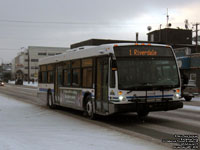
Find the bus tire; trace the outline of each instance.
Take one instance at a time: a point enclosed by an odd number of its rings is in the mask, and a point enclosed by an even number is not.
[[[192,97],[190,96],[186,96],[183,98],[187,101],[191,101],[192,99]]]
[[[87,117],[93,120],[94,118],[95,120],[94,107],[93,109],[93,104],[92,100],[90,96],[87,96],[86,101],[86,105],[85,110],[87,114]]]
[[[53,102],[53,98],[52,93],[48,93],[47,98],[47,105],[50,109],[54,109],[55,107],[54,103]]]

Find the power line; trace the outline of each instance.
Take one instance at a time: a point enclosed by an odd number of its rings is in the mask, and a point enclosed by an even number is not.
[[[60,21],[62,22],[52,21],[31,21],[25,20],[27,21],[23,20],[14,20],[4,19],[0,19],[0,22],[11,23],[19,23],[34,24],[61,24],[76,25],[111,25],[114,23],[98,22],[73,22],[67,21],[69,22],[64,22]]]
[[[144,23],[136,22],[130,22],[126,24],[127,23],[122,24],[122,22],[77,22],[73,21],[75,22],[71,21],[38,21],[22,20],[18,20],[4,19],[0,19],[0,22],[9,23],[18,23],[33,24],[56,24],[71,25],[102,25],[117,26],[136,26],[136,24],[142,24]],[[156,22],[152,23],[154,22],[151,23],[156,24],[158,23]]]
[[[15,51],[19,49],[9,48],[0,48],[0,51]]]

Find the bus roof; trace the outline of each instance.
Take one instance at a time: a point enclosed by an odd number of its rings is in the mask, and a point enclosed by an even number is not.
[[[39,59],[39,65],[49,64],[54,63],[60,62],[68,60],[73,60],[82,58],[86,58],[96,56],[107,55],[111,53],[115,53],[113,51],[113,47],[118,46],[138,45],[155,46],[170,47],[172,46],[166,45],[157,44],[145,43],[115,43],[111,44],[105,44],[98,46],[85,46],[72,49],[70,49],[63,53],[58,55],[46,57]]]

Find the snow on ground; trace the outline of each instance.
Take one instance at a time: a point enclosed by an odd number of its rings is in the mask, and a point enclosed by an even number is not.
[[[200,107],[198,106],[185,105],[184,104],[183,109],[188,110],[200,112]]]
[[[27,81],[23,81],[23,85],[27,86],[31,86],[36,87],[38,86],[38,82],[34,82],[33,84],[33,82],[29,82],[29,84]],[[7,83],[14,84],[15,84],[15,81],[10,81]]]
[[[58,112],[19,101],[13,99],[0,94],[0,150],[64,150],[62,149],[71,150],[103,150],[107,149],[114,150],[165,150],[168,148],[158,145],[154,144],[138,138],[134,137],[109,129],[93,124],[89,122],[77,119]]]

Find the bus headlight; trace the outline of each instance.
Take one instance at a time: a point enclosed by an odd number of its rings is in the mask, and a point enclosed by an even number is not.
[[[173,92],[175,92],[174,95],[174,99],[180,99],[181,97],[180,93],[181,95],[180,90],[181,89],[177,89]]]
[[[124,96],[120,95],[119,98],[120,101],[126,101],[126,98]]]
[[[175,93],[174,97],[177,99],[181,98],[180,97],[180,94],[179,93]]]

